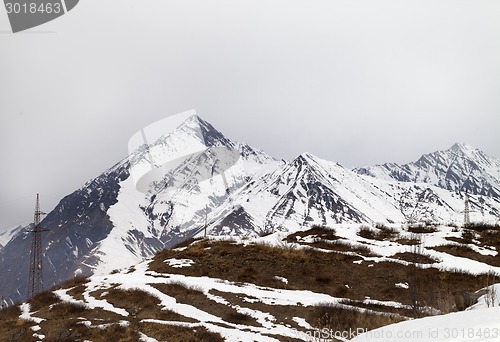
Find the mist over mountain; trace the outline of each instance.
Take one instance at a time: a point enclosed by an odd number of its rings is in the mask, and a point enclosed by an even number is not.
[[[243,143],[232,142],[207,122],[193,114],[171,132],[153,141],[141,145],[127,157],[61,200],[40,224],[49,231],[43,233],[44,283],[47,287],[78,275],[105,274],[137,263],[189,237],[206,235],[227,236],[257,236],[277,231],[294,232],[317,224],[321,225],[431,221],[439,223],[462,223],[465,193],[470,196],[471,218],[476,221],[496,222],[500,216],[500,161],[468,145],[456,144],[449,149],[424,155],[416,162],[403,165],[386,164],[352,170],[347,169],[337,163],[323,160],[306,152],[289,161],[281,161]],[[26,298],[31,240],[27,227],[19,227],[0,236],[0,270],[4,275],[0,281],[0,293],[10,302]],[[147,178],[135,179],[132,174],[147,167],[153,167]],[[150,163],[153,155],[156,164]]]

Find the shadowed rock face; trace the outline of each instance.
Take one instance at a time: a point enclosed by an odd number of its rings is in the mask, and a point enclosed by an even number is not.
[[[42,233],[43,275],[44,288],[47,289],[63,280],[71,278],[78,274],[87,275],[92,274],[92,268],[82,263],[98,242],[107,236],[114,227],[106,213],[107,208],[116,203],[116,196],[119,189],[119,181],[127,177],[126,164],[120,166],[88,183],[84,188],[78,190],[62,199],[53,211],[49,213],[41,223],[42,227],[49,231]],[[0,252],[0,272],[7,275],[0,280],[1,293],[10,301],[18,301],[26,298],[28,291],[28,287],[31,241],[32,237],[27,231],[27,226],[15,236]]]

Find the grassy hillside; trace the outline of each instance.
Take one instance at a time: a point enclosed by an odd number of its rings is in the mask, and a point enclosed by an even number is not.
[[[289,235],[271,235],[257,239],[222,240],[218,239],[189,240],[173,249],[161,251],[152,260],[106,276],[94,276],[89,279],[77,278],[59,287],[38,295],[27,303],[0,310],[0,341],[140,341],[222,341],[226,339],[295,341],[305,340],[320,329],[341,332],[359,329],[371,329],[412,318],[463,310],[474,302],[479,295],[476,291],[494,282],[500,243],[499,226],[472,226],[466,231],[449,228],[425,226],[391,228],[379,225],[375,227],[341,228],[316,227]],[[443,260],[462,261],[462,256],[493,270],[489,273],[472,272],[455,268],[443,268]]]

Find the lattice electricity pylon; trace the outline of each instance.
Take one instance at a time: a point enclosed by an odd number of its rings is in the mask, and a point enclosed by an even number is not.
[[[466,227],[470,225],[470,219],[469,212],[470,214],[469,197],[467,192],[467,190],[465,194],[464,213],[464,227]]]
[[[29,288],[29,298],[31,298],[42,291],[43,287],[42,253],[41,252],[41,233],[49,230],[43,229],[40,225],[41,219],[41,215],[45,214],[40,211],[39,194],[37,194],[36,204],[35,208],[34,219],[34,225],[32,230],[28,231],[32,233],[32,241],[30,261]]]

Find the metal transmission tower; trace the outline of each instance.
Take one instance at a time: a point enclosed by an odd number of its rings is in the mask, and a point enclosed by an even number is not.
[[[464,227],[466,227],[470,225],[470,219],[469,215],[470,211],[469,204],[469,197],[467,191],[466,191],[465,195],[464,212]]]
[[[28,231],[32,233],[32,241],[30,263],[29,286],[29,297],[31,298],[37,294],[42,291],[43,285],[42,259],[41,246],[41,233],[49,230],[43,229],[40,225],[42,212],[40,210],[39,198],[39,194],[37,194],[36,204],[35,208],[33,229]]]

